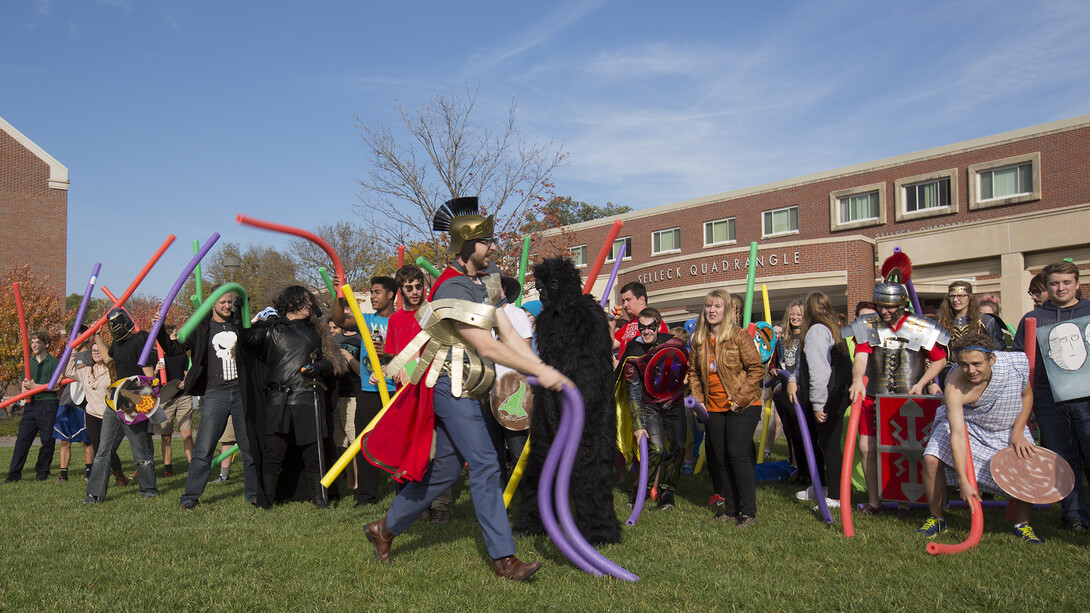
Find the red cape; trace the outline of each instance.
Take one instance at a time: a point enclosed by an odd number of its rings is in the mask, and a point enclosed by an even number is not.
[[[434,419],[433,390],[422,383],[428,374],[425,370],[419,384],[410,384],[397,398],[372,430],[365,435],[361,442],[361,453],[369,463],[390,473],[397,482],[420,481],[426,472],[430,460],[434,434]],[[453,267],[447,267],[433,287],[428,300],[433,300],[436,289],[449,278],[464,274]],[[418,368],[429,366],[418,364]]]

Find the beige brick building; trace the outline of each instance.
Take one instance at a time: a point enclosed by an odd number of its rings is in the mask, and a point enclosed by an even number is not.
[[[1015,321],[1032,306],[1025,290],[1031,277],[1048,263],[1070,257],[1084,270],[1090,267],[1090,115],[810,175],[646,209],[566,227],[574,260],[593,263],[615,220],[625,223],[593,287],[600,297],[622,241],[627,246],[611,301],[625,282],[640,281],[648,288],[649,301],[673,323],[696,315],[708,290],[725,287],[733,293],[744,293],[750,241],[758,241],[757,287],[768,286],[774,317],[779,317],[788,302],[816,289],[827,293],[844,313],[869,296],[881,263],[898,246],[910,256],[915,268],[913,282],[923,301],[940,301],[950,280],[972,279],[977,292],[999,294],[1007,321]],[[755,319],[761,318],[760,297],[755,298]]]

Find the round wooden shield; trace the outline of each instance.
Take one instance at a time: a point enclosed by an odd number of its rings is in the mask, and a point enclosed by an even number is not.
[[[1004,492],[1019,500],[1035,504],[1050,504],[1061,500],[1073,490],[1075,483],[1075,476],[1068,462],[1054,452],[1038,445],[1032,458],[1024,460],[1019,458],[1013,447],[1007,447],[996,454],[992,459],[990,469],[992,477]]]
[[[516,371],[508,371],[494,383],[490,399],[490,403],[493,414],[497,421],[507,429],[514,431],[524,431],[529,428],[533,407],[533,395],[531,387],[527,383],[526,377]]]
[[[124,378],[113,382],[107,390],[107,404],[116,411],[123,422],[131,425],[148,419],[150,414],[159,408],[158,388],[152,384],[155,378],[137,375]]]

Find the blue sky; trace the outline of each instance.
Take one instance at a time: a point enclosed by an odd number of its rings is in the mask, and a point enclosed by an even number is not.
[[[569,164],[554,173],[557,193],[596,204],[611,202],[643,208],[816,172],[1090,113],[1090,4],[1083,2],[650,2],[627,0],[576,2],[291,2],[123,0],[11,1],[0,3],[0,115],[69,168],[68,289],[82,293],[93,260],[103,261],[102,281],[119,293],[169,232],[180,238],[140,288],[143,293],[163,295],[191,256],[189,243],[218,230],[226,241],[284,244],[280,237],[234,224],[238,211],[305,228],[355,217],[359,180],[366,171],[366,153],[355,122],[395,124],[395,103],[417,106],[448,87],[480,86],[480,121],[499,123],[511,99],[518,98],[519,124],[528,137],[554,141],[570,154]],[[132,229],[121,241],[118,226]]]

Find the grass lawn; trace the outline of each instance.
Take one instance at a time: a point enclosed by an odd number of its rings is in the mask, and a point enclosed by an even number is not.
[[[362,525],[380,517],[394,495],[391,487],[381,505],[355,510],[349,501],[325,512],[298,502],[263,511],[244,505],[240,470],[225,484],[210,484],[195,512],[180,511],[178,501],[186,476],[159,479],[160,497],[142,500],[135,486],[110,489],[105,504],[83,506],[82,458],[77,445],[71,482],[33,480],[34,447],[22,482],[0,486],[0,611],[227,610],[479,610],[544,611],[548,610],[695,611],[723,610],[996,611],[1083,611],[1090,608],[1090,535],[1059,532],[1058,507],[1035,514],[1033,523],[1047,543],[1037,548],[1014,541],[1001,510],[987,510],[984,538],[977,548],[954,557],[930,557],[914,531],[926,514],[920,513],[907,526],[889,516],[856,518],[857,537],[845,540],[839,528],[824,525],[788,484],[758,484],[758,525],[744,531],[713,522],[703,504],[710,493],[706,475],[683,477],[677,508],[659,512],[651,503],[635,527],[624,530],[624,543],[601,548],[604,554],[643,578],[637,584],[591,577],[568,563],[546,537],[517,539],[520,558],[546,562],[533,581],[522,585],[493,577],[465,484],[460,487],[449,527],[418,524],[394,541],[395,565],[378,564],[363,536]],[[969,527],[967,510],[950,512],[950,531],[939,538],[948,543],[963,540]],[[618,518],[627,518],[626,495],[618,488],[615,495]],[[185,470],[184,455],[175,438],[175,470]],[[120,450],[127,472],[133,471],[130,452],[124,442]],[[0,468],[7,468],[13,449],[0,447]]]

